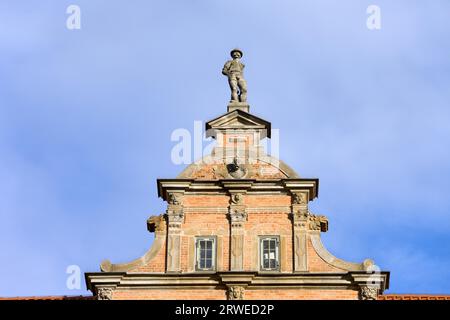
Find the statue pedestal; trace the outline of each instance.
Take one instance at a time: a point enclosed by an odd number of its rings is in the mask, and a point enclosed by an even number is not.
[[[235,110],[239,110],[243,111],[247,113],[249,113],[249,106],[247,102],[235,102],[233,101],[229,103],[227,107],[227,111],[228,113],[233,111]]]

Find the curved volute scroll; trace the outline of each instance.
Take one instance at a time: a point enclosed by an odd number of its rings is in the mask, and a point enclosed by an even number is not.
[[[127,263],[116,264],[112,264],[109,260],[104,260],[101,264],[99,269],[103,272],[125,272],[146,265],[161,251],[164,246],[165,241],[166,237],[166,214],[162,214],[157,216],[152,216],[147,219],[147,227],[150,232],[155,233],[155,238],[150,249],[141,257]]]
[[[372,269],[375,264],[372,259],[366,259],[361,263],[356,263],[345,261],[336,257],[327,250],[324,246],[321,240],[320,232],[316,232],[308,234],[310,239],[313,247],[316,252],[325,262],[334,267],[348,271],[367,271]]]
[[[320,233],[328,231],[328,220],[326,216],[313,214],[308,207],[310,197],[308,190],[291,190],[292,204],[292,218],[294,230],[294,248],[295,254],[294,259],[295,271],[308,271],[307,243],[309,239],[315,252],[324,262],[333,267],[347,271],[366,271],[374,267],[374,263],[370,258],[361,263],[354,263],[345,261],[334,256],[325,248],[322,242]]]

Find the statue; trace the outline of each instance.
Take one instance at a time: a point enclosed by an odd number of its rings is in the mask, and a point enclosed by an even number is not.
[[[247,85],[245,80],[243,76],[243,70],[245,66],[239,59],[244,55],[240,49],[234,49],[229,53],[233,59],[226,62],[222,70],[222,74],[227,76],[231,91],[231,99],[230,103],[246,102],[247,98]]]

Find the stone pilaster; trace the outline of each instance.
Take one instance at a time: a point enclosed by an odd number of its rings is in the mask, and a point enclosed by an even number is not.
[[[180,252],[181,246],[181,226],[184,221],[184,215],[182,203],[182,194],[178,193],[169,193],[168,196],[167,221],[168,226],[167,245],[167,272],[181,272],[181,256]]]
[[[233,192],[230,196],[229,218],[230,220],[230,239],[231,243],[230,262],[230,271],[242,271],[243,269],[244,227],[244,224],[247,220],[247,214],[245,205],[243,205],[243,197],[242,193],[237,192]]]
[[[294,263],[293,267],[295,272],[300,272],[308,270],[307,261],[307,241],[308,219],[308,191],[292,191],[292,216],[293,228],[294,250]]]

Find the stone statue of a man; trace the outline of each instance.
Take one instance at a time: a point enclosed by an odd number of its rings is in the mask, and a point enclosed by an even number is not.
[[[246,102],[247,98],[247,85],[245,80],[243,76],[243,70],[245,66],[239,59],[244,55],[240,49],[233,49],[230,53],[232,60],[227,61],[224,66],[221,73],[227,76],[231,91],[231,103],[236,102]]]

